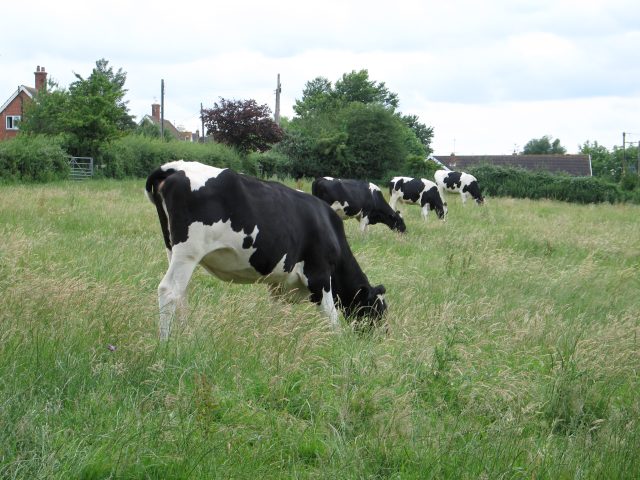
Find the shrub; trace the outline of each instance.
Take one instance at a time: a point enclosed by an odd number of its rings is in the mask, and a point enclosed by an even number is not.
[[[540,171],[533,172],[518,168],[513,168],[485,165],[481,165],[467,170],[477,178],[484,195],[535,199],[544,198],[579,203],[590,203],[632,201],[638,201],[640,196],[634,192],[623,192],[618,185],[596,177],[573,177],[566,175],[556,175],[548,172]]]
[[[110,143],[103,149],[97,162],[99,173],[107,177],[117,178],[134,177],[145,177],[153,170],[164,163],[174,160],[183,159],[189,161],[198,161],[202,163],[219,167],[228,167],[238,170],[243,166],[241,156],[234,150],[218,143],[208,143],[202,144],[176,141],[172,142],[164,142],[160,140],[139,135],[130,135]]]
[[[20,135],[14,139],[0,142],[0,178],[11,180],[31,181],[42,182],[58,179],[68,178],[70,169],[69,164],[69,156],[62,147],[63,141],[62,137],[56,137],[40,135]]]
[[[264,178],[276,177],[279,179],[284,179],[292,176],[292,161],[286,154],[271,150],[263,153],[252,153],[248,158],[254,169],[253,173],[245,169],[246,173],[258,174]]]

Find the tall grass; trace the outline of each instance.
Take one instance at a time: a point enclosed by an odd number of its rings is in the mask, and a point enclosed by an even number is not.
[[[386,284],[390,333],[333,332],[312,304],[290,304],[270,299],[265,287],[225,284],[197,269],[190,288],[189,320],[176,326],[169,343],[157,341],[156,289],[167,265],[154,207],[144,198],[140,181],[96,182],[0,187],[0,478],[636,478],[640,477],[639,375],[640,207],[629,205],[573,205],[550,201],[488,199],[486,207],[462,206],[456,196],[449,198],[449,220],[422,222],[417,207],[403,208],[409,234],[399,237],[383,226],[372,226],[365,237],[354,220],[345,224],[355,255],[372,282]]]

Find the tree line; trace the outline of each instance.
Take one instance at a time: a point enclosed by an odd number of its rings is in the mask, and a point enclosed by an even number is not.
[[[246,171],[267,176],[313,177],[324,175],[379,180],[395,174],[427,176],[438,166],[424,161],[432,151],[433,128],[424,124],[416,115],[406,115],[399,111],[399,95],[388,89],[385,83],[370,79],[368,70],[347,72],[334,82],[324,77],[318,77],[307,82],[300,98],[295,101],[293,119],[283,118],[280,125],[275,124],[268,105],[259,105],[254,99],[236,100],[222,98],[201,112],[206,138],[214,143],[225,145],[237,152]],[[138,126],[129,111],[125,88],[126,74],[122,69],[114,70],[106,59],[99,59],[88,77],[75,74],[76,79],[66,90],[50,80],[47,88],[40,91],[24,113],[19,137],[34,137],[40,135],[55,137],[55,143],[69,155],[94,157],[96,163],[116,177],[139,171],[135,166],[118,170],[117,152],[122,150],[123,137],[160,138],[159,126],[144,123]],[[579,152],[591,155],[594,176],[632,188],[637,186],[637,162],[623,162],[623,152],[629,160],[637,157],[637,147],[608,150],[597,142],[585,141]],[[544,136],[530,140],[521,153],[565,154],[566,150],[557,139]],[[130,153],[127,161],[135,163],[135,153]],[[130,147],[136,143],[129,140],[125,143]]]

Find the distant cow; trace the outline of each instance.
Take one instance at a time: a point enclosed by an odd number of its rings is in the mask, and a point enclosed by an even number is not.
[[[291,292],[298,298],[308,299],[316,303],[335,328],[338,324],[337,305],[343,309],[346,316],[358,318],[366,316],[374,323],[381,319],[387,307],[384,298],[385,288],[381,285],[372,287],[353,255],[347,242],[341,219],[322,201],[306,193],[296,191],[279,183],[262,181],[233,171],[181,160],[168,163],[151,173],[146,182],[147,195],[156,207],[169,259],[169,267],[158,288],[160,315],[160,339],[167,339],[176,309],[185,299],[187,286],[197,264],[222,280],[243,283],[263,282],[269,285],[272,293]]]
[[[444,199],[444,191],[453,192],[460,192],[463,205],[466,201],[468,196],[472,197],[478,205],[484,204],[484,199],[481,194],[477,179],[472,175],[462,172],[443,170],[437,170],[434,175],[434,178],[441,194]]]
[[[421,205],[421,213],[423,218],[426,222],[429,210],[435,210],[439,219],[446,220],[447,209],[435,183],[425,179],[420,179],[408,177],[395,177],[389,182],[390,204],[391,208],[395,210],[398,201],[405,203]]]
[[[360,180],[344,179],[335,179],[331,177],[324,177],[315,179],[312,185],[312,194],[326,202],[341,218],[357,218],[360,222],[361,231],[365,232],[369,224],[373,225],[379,223],[387,225],[390,229],[402,232],[406,232],[406,226],[399,212],[393,210],[386,201],[379,187],[372,183]]]

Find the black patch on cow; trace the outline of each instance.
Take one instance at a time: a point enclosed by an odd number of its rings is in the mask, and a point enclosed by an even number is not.
[[[444,177],[443,181],[445,185],[448,189],[454,190],[461,187],[461,172],[450,172]]]
[[[244,237],[242,248],[247,249],[249,249],[253,244],[253,238],[250,236],[248,235]]]

